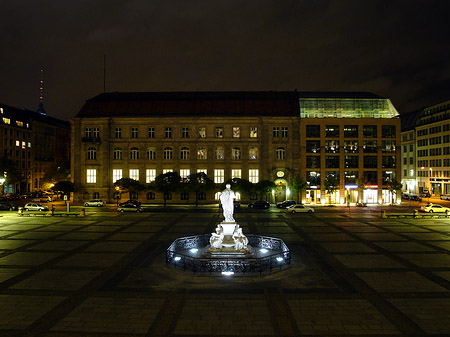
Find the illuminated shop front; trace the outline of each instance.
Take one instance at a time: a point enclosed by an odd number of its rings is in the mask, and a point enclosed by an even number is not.
[[[365,187],[363,195],[363,202],[367,204],[374,204],[378,203],[378,185],[369,185],[367,186],[363,186]]]
[[[310,189],[307,189],[306,192],[306,203],[318,204],[321,203],[321,192],[318,188],[317,190],[317,186],[310,186]]]

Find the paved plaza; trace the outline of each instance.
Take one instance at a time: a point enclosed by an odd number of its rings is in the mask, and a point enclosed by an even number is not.
[[[198,276],[165,267],[165,250],[176,237],[210,233],[223,216],[215,209],[185,210],[175,209],[137,214],[119,214],[113,211],[87,211],[87,216],[75,218],[47,217],[18,217],[15,213],[4,212],[0,218],[0,336],[121,336],[327,336],[368,335],[381,336],[450,336],[450,219],[382,219],[379,210],[369,207],[349,210],[345,207],[318,207],[315,214],[288,214],[282,211],[245,211],[234,214],[245,233],[278,237],[284,240],[292,252],[292,266],[284,271],[264,276]]]

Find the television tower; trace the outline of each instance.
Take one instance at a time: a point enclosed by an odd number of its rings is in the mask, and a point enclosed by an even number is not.
[[[40,71],[41,77],[40,82],[40,86],[39,91],[40,89],[39,99],[39,103],[38,107],[37,112],[43,115],[46,115],[45,108],[44,110],[43,95],[43,83],[44,85],[43,76],[43,70]]]

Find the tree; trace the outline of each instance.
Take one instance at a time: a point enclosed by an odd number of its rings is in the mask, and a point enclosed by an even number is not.
[[[339,189],[339,180],[334,174],[330,174],[328,175],[327,175],[324,181],[324,187],[325,193],[329,194],[330,196],[330,205],[331,203],[331,195]]]
[[[299,174],[295,175],[292,182],[292,188],[293,192],[297,195],[297,200],[301,205],[301,197],[304,190],[305,192],[308,187],[308,184],[304,178]]]
[[[396,194],[397,196],[397,191],[401,191],[402,187],[402,184],[394,178],[395,179],[389,180],[386,183],[386,184],[391,194]]]
[[[164,202],[164,206],[166,206],[168,194],[178,191],[181,187],[181,179],[180,175],[176,172],[167,172],[156,177],[155,181],[149,185],[149,189],[158,191],[163,194]]]
[[[48,167],[45,174],[42,180],[46,183],[55,183],[61,181],[67,181],[71,178],[70,168],[66,163],[62,162],[56,162]]]
[[[256,183],[254,188],[256,192],[260,195],[260,199],[262,200],[262,196],[264,195],[268,196],[266,195],[271,192],[276,186],[275,183],[269,180],[262,180],[257,183]],[[267,201],[267,196],[266,199]]]
[[[128,192],[131,200],[131,193],[141,191],[145,189],[145,185],[138,181],[130,178],[121,178],[114,183],[115,188],[118,188],[120,193],[127,192]]]
[[[3,156],[0,160],[0,178],[5,178],[4,185],[8,185],[13,184],[19,181],[20,181],[20,175],[17,169],[15,162]]]
[[[215,185],[212,179],[207,176],[204,172],[198,172],[200,173],[190,174],[186,182],[184,183],[186,188],[191,191],[195,191],[196,202],[196,206],[198,206],[198,198],[200,193],[203,192],[214,189]]]
[[[239,178],[235,178],[228,180],[220,185],[221,190],[223,190],[226,188],[226,184],[230,184],[232,190],[241,194],[241,195],[248,194],[250,197],[250,194],[254,191],[255,185],[248,180]]]
[[[70,198],[70,192],[75,192],[76,190],[75,186],[72,182],[68,181],[58,181],[52,188],[51,186],[52,191],[57,192],[61,192],[65,195],[69,195],[69,200]]]

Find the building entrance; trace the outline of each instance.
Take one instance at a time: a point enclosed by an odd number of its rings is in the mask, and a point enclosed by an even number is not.
[[[287,188],[287,181],[283,179],[278,179],[274,181],[276,186],[274,196],[274,202],[281,202],[286,200],[287,192],[286,194]]]

